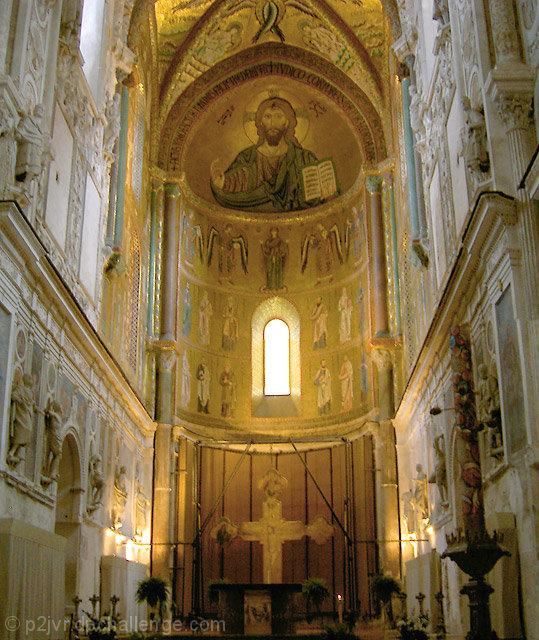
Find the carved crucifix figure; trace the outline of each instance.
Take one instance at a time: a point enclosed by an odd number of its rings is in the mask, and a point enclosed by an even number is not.
[[[287,480],[276,469],[270,469],[260,481],[259,488],[263,489],[267,497],[263,504],[263,514],[260,520],[252,522],[245,522],[236,527],[228,518],[221,518],[211,533],[212,537],[222,540],[230,541],[237,536],[249,541],[261,542],[263,549],[263,577],[264,583],[271,584],[282,583],[282,543],[289,540],[298,540],[305,536],[313,538],[318,544],[322,544],[333,535],[334,529],[323,516],[317,516],[309,526],[299,521],[287,521],[282,518],[282,502],[275,497],[287,484]]]

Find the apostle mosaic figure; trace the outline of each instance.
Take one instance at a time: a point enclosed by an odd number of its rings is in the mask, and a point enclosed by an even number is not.
[[[318,370],[315,376],[314,383],[317,388],[317,399],[318,415],[324,415],[329,414],[331,410],[332,391],[331,388],[331,374],[325,359],[322,359]]]
[[[185,408],[189,407],[191,396],[191,381],[190,374],[188,357],[185,351],[182,358],[181,377],[181,406]]]
[[[222,348],[226,351],[230,351],[234,350],[235,344],[238,338],[238,321],[236,315],[234,298],[232,296],[228,296],[223,312]]]
[[[182,299],[183,303],[182,328],[182,333],[187,337],[189,337],[191,329],[192,299],[192,297],[190,292],[189,283],[187,282],[185,286]]]
[[[302,147],[295,135],[297,120],[294,109],[288,101],[279,97],[270,97],[259,104],[255,117],[255,121],[258,137],[257,143],[241,151],[225,171],[219,159],[214,160],[210,170],[212,191],[217,202],[226,207],[265,212],[293,211],[320,204],[320,197],[306,201],[302,179],[302,169],[317,164],[318,160],[314,153]]]
[[[343,412],[349,411],[352,409],[353,401],[353,366],[347,355],[344,355],[344,358],[339,375],[339,379],[341,382],[341,389],[342,403],[341,408]]]
[[[225,418],[233,417],[236,403],[236,380],[234,372],[231,369],[231,364],[226,363],[220,377],[219,382],[222,388],[221,397],[221,416]]]
[[[7,458],[7,463],[15,467],[22,459],[21,454],[32,440],[34,425],[34,415],[33,380],[31,375],[25,374],[22,379],[13,389],[11,399],[10,432],[9,448]]]
[[[209,414],[210,387],[211,375],[208,367],[204,359],[198,365],[196,374],[197,382],[197,390],[198,410],[199,412]]]
[[[326,347],[327,343],[327,321],[328,315],[327,310],[320,296],[319,295],[311,313],[311,318],[313,321],[313,349],[322,349]]]
[[[351,340],[351,322],[353,306],[352,301],[347,292],[346,287],[343,287],[341,296],[338,302],[339,320],[339,335],[341,343]]]
[[[213,312],[213,308],[208,296],[208,293],[205,291],[199,304],[199,338],[201,344],[209,344],[210,338],[210,323]]]

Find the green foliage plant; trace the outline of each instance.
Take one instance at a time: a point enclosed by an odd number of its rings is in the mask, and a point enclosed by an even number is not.
[[[157,606],[159,619],[162,620],[164,608],[168,597],[168,584],[163,579],[156,577],[150,577],[140,582],[137,589],[136,596],[135,595],[137,603],[141,603],[146,602],[154,610]],[[153,613],[151,613],[150,618],[153,619]]]
[[[399,583],[392,576],[380,574],[376,574],[371,581],[371,590],[374,596],[386,610],[390,624],[394,626],[394,620],[392,606],[392,595],[402,592]]]
[[[311,578],[304,581],[302,585],[302,595],[306,602],[308,608],[310,604],[314,606],[319,616],[321,616],[320,608],[324,601],[330,596],[330,592],[324,579],[322,578]]]

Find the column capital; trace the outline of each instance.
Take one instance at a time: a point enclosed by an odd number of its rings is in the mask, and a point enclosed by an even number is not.
[[[371,351],[371,356],[374,362],[379,370],[387,370],[393,368],[393,355],[391,351],[387,349],[380,348],[376,348]]]
[[[381,190],[383,180],[381,175],[370,175],[366,177],[365,184],[368,192],[371,194],[382,191]]]
[[[178,183],[174,182],[165,182],[164,187],[164,191],[166,196],[175,197],[179,197],[181,194],[180,187]]]
[[[499,115],[507,130],[531,128],[533,123],[533,114],[532,109],[535,81],[534,75],[529,68],[523,65],[519,66],[510,70],[493,69],[488,75],[486,85],[487,92],[496,104]]]

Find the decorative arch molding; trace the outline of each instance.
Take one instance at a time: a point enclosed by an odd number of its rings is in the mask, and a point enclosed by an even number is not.
[[[252,391],[251,395],[253,415],[257,416],[257,408],[264,402],[264,329],[268,322],[275,318],[283,320],[288,326],[290,333],[290,398],[299,414],[301,399],[301,369],[300,346],[300,318],[298,312],[292,303],[280,297],[273,297],[261,303],[254,311],[251,322],[252,358]]]
[[[270,42],[246,50],[217,64],[205,74],[191,84],[179,98],[170,110],[159,137],[156,136],[158,165],[167,170],[181,170],[182,155],[190,130],[211,104],[229,91],[245,83],[260,77],[284,77],[316,88],[346,114],[356,131],[363,150],[364,161],[370,164],[377,164],[387,157],[386,140],[381,116],[370,98],[344,73],[317,55],[303,49]]]

